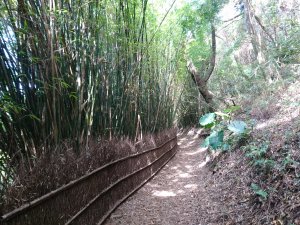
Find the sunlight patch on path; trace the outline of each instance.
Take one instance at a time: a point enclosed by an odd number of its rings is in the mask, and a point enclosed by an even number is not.
[[[199,149],[195,151],[191,152],[184,153],[187,155],[196,155],[207,151],[207,148],[203,148],[199,147]]]
[[[197,220],[197,213],[199,206],[199,201],[196,197],[201,185],[201,175],[203,172],[203,166],[207,163],[206,150],[208,149],[200,147],[201,140],[199,138],[195,138],[193,131],[190,134],[180,138],[178,142],[179,148],[175,157],[163,168],[161,172],[135,194],[132,196],[113,213],[111,217],[107,222],[106,225],[146,225],[150,224],[163,225],[181,225],[200,224]],[[114,217],[115,213],[117,215],[122,215],[122,217]]]
[[[153,194],[153,196],[162,197],[173,197],[177,195],[173,192],[171,191],[170,191],[154,191]]]

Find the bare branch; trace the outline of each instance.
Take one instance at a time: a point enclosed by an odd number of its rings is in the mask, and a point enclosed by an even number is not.
[[[239,14],[230,19],[223,21],[222,22],[226,23],[236,19],[237,18],[243,15],[242,13]]]

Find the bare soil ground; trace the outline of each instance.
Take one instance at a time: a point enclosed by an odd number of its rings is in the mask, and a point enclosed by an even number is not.
[[[164,225],[195,225],[201,224],[202,216],[198,214],[199,208],[199,204],[202,204],[201,198],[203,197],[203,178],[205,173],[206,155],[206,149],[200,147],[201,141],[192,130],[186,135],[179,136],[179,149],[176,155],[162,170],[162,171],[118,208],[111,216],[106,223],[106,225],[118,225],[122,224],[139,225],[159,224]]]

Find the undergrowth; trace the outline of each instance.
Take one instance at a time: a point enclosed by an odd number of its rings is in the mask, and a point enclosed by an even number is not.
[[[18,207],[52,191],[72,181],[77,179],[86,174],[108,163],[135,153],[144,151],[150,148],[158,146],[176,135],[176,129],[170,129],[156,134],[143,136],[143,139],[135,143],[127,138],[107,140],[99,139],[91,139],[88,144],[87,148],[79,155],[74,152],[71,145],[66,141],[62,144],[54,151],[50,154],[45,154],[36,159],[35,165],[31,170],[21,164],[16,172],[13,183],[9,186],[1,197],[0,213],[3,214],[8,212]]]
[[[221,209],[215,217],[214,222],[219,223],[217,216],[226,213],[228,220],[228,224],[261,224],[284,225],[296,225],[300,224],[300,125],[299,117],[300,111],[300,95],[299,86],[300,82],[296,82],[289,85],[286,84],[278,87],[277,91],[270,88],[265,94],[258,97],[254,100],[245,102],[241,107],[243,112],[238,115],[232,115],[229,120],[224,123],[228,125],[231,121],[238,120],[246,121],[247,125],[247,134],[242,144],[230,144],[233,143],[238,143],[242,136],[231,135],[231,131],[225,125],[224,138],[219,140],[227,143],[231,146],[229,150],[224,151],[221,144],[216,150],[211,145],[207,145],[214,151],[223,150],[213,171],[212,178],[208,178],[211,191],[220,193],[214,194],[213,198],[218,199],[223,198]],[[219,120],[223,118],[218,117]]]

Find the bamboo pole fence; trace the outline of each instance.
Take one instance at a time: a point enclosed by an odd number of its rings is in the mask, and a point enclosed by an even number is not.
[[[102,224],[117,207],[131,195],[141,187],[149,180],[158,173],[163,166],[176,154],[177,148],[177,137],[175,136],[159,146],[116,160],[101,167],[55,190],[20,207],[2,216],[1,220],[1,224],[6,225],[54,225],[66,224],[64,225]]]

